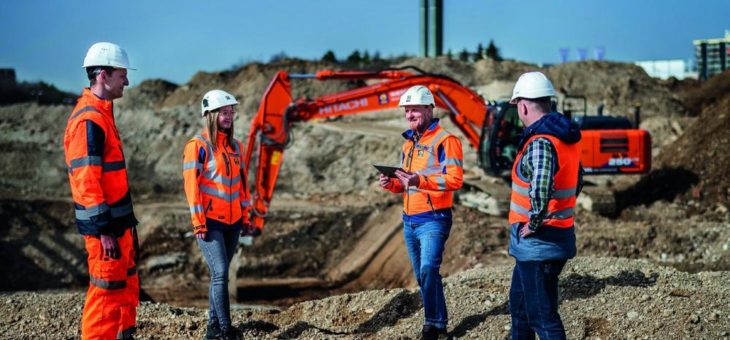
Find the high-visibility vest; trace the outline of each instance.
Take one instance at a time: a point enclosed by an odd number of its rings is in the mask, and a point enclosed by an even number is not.
[[[571,228],[574,223],[574,210],[576,203],[576,195],[579,173],[579,153],[577,144],[568,144],[563,142],[558,138],[550,135],[538,134],[529,138],[517,156],[512,169],[512,188],[509,221],[510,225],[520,222],[529,223],[528,212],[532,209],[529,195],[530,187],[530,180],[523,177],[519,170],[519,165],[529,144],[537,138],[546,138],[551,142],[556,152],[557,157],[556,172],[553,177],[554,185],[554,190],[549,201],[545,218],[542,224],[548,226],[563,228]]]
[[[390,181],[398,191],[403,193],[403,210],[406,215],[415,215],[425,212],[453,208],[453,191],[457,190],[462,186],[463,178],[463,155],[460,140],[441,127],[436,121],[416,142],[410,138],[403,144],[402,149],[401,168],[407,171],[417,173],[420,177],[419,186],[415,187],[402,188],[399,181],[395,180]],[[454,140],[453,147],[443,147],[445,156],[443,160],[439,160],[438,150],[448,138]]]
[[[193,226],[207,226],[206,230],[212,227],[226,227],[233,226],[239,222],[249,224],[250,199],[248,187],[245,175],[241,143],[237,139],[229,145],[227,135],[218,131],[217,146],[214,150],[206,131],[191,138],[185,146],[183,165],[184,186],[190,210]]]
[[[132,201],[129,192],[126,166],[122,144],[114,120],[112,101],[98,98],[86,87],[68,119],[64,137],[65,160],[74,204],[77,226],[80,233],[85,235],[114,234],[121,236],[125,229],[137,226],[137,221],[134,215]]]

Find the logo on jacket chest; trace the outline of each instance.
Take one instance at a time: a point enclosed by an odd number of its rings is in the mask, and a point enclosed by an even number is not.
[[[428,153],[432,153],[431,149],[429,146],[425,145],[418,145],[418,143],[415,147],[417,151],[417,157],[423,157]]]

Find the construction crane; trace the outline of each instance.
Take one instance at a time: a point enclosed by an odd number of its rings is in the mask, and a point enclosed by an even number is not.
[[[280,71],[272,79],[263,95],[257,114],[252,121],[244,157],[247,175],[255,150],[257,154],[253,194],[252,225],[263,228],[282,162],[286,146],[291,142],[291,124],[310,120],[344,116],[397,108],[400,96],[410,87],[416,85],[426,86],[434,95],[436,107],[445,110],[451,121],[455,124],[478,155],[479,166],[488,173],[503,177],[510,170],[517,152],[516,148],[523,128],[517,116],[515,106],[505,102],[486,103],[480,95],[448,76],[432,74],[411,66],[371,72],[322,70],[313,74],[296,74]],[[621,123],[626,118],[601,116],[597,118],[584,115],[573,119],[583,125],[580,144],[582,165],[587,174],[647,173],[651,165],[651,139],[649,133],[634,126]],[[382,80],[377,83],[341,92],[328,94],[312,99],[307,98],[293,99],[291,93],[291,81],[304,79],[321,81],[338,80]]]

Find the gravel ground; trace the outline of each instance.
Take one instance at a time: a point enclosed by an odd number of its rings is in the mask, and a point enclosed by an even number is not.
[[[647,261],[618,258],[579,257],[569,262],[561,276],[561,313],[569,338],[596,339],[714,339],[730,337],[730,275],[727,271],[688,273],[657,265]],[[331,338],[354,339],[406,339],[417,338],[423,316],[418,291],[404,289],[366,291],[299,303],[283,310],[274,307],[237,305],[233,307],[233,321],[247,339],[327,339]],[[450,316],[449,336],[455,339],[504,339],[509,337],[510,325],[507,301],[512,265],[492,267],[479,266],[445,279],[445,288]],[[13,292],[0,295],[0,336],[4,339],[69,339],[79,337],[79,323],[83,302],[83,291],[71,292]],[[163,304],[144,302],[139,308],[137,339],[180,339],[201,338],[205,332],[206,310],[196,308],[181,308]]]

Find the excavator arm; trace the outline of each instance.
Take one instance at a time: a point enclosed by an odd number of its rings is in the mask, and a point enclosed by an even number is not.
[[[488,108],[483,99],[475,92],[449,77],[427,74],[418,74],[402,70],[387,70],[376,72],[344,72],[324,70],[313,74],[291,74],[281,71],[276,74],[265,91],[258,111],[252,122],[244,157],[247,174],[254,151],[258,152],[255,173],[255,185],[253,195],[252,224],[259,228],[263,227],[280,169],[285,148],[290,140],[290,130],[293,123],[317,119],[358,114],[396,108],[401,95],[411,86],[420,85],[428,87],[434,95],[436,107],[446,110],[450,119],[462,132],[473,148],[479,149],[482,130],[486,119],[491,119]],[[295,101],[291,94],[291,81],[296,79],[333,80],[366,80],[381,79],[381,82],[347,91],[323,96],[312,99],[302,98]]]

